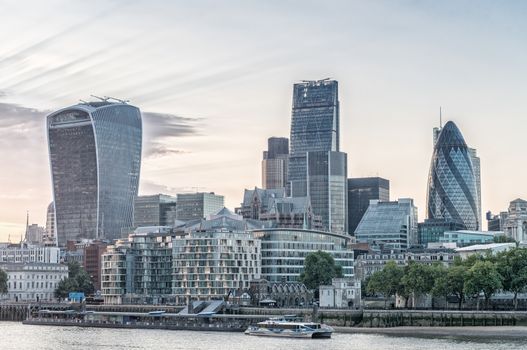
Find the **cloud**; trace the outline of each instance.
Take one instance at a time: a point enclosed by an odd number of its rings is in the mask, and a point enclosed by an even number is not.
[[[155,141],[160,138],[192,136],[200,135],[199,129],[200,123],[204,118],[196,118],[184,117],[173,114],[149,112],[142,112],[145,135],[152,141]]]
[[[146,144],[145,145],[144,158],[156,158],[165,156],[170,155],[175,155],[191,153],[188,151],[175,149],[161,143],[155,142],[151,142]]]
[[[18,104],[8,103],[0,103],[0,134],[5,134],[14,132],[19,133],[29,130],[34,130],[44,125],[44,116],[50,112],[48,111],[25,107]],[[0,96],[5,96],[0,92]]]

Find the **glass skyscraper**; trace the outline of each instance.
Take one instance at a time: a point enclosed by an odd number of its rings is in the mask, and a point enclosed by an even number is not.
[[[463,224],[466,230],[478,230],[481,226],[481,220],[479,204],[479,196],[477,175],[473,163],[473,155],[469,150],[461,133],[455,124],[449,121],[440,131],[435,142],[428,182],[427,209],[427,215],[429,219],[443,219]]]
[[[321,215],[323,229],[330,232],[341,233],[347,232],[347,157],[346,153],[340,152],[307,152],[307,190],[311,203],[314,215]]]
[[[67,240],[104,238],[109,239],[120,238],[121,228],[133,226],[133,208],[134,200],[137,196],[141,161],[142,137],[142,125],[140,109],[125,103],[116,103],[107,101],[84,103],[69,107],[50,114],[47,118],[48,141],[55,208],[55,226],[59,245],[65,245]]]
[[[348,234],[353,235],[364,214],[369,206],[371,200],[389,201],[390,184],[389,180],[378,177],[368,177],[366,178],[351,178],[347,180],[348,192]]]
[[[263,152],[262,169],[262,188],[267,189],[276,189],[285,188],[287,184],[287,173],[289,153],[289,141],[287,138],[279,137],[272,137],[268,139],[268,150]]]
[[[306,153],[317,151],[339,151],[339,115],[338,82],[333,80],[326,79],[317,81],[304,81],[300,83],[294,84],[292,115],[290,137],[290,152],[288,176],[288,182],[291,195],[295,197],[307,195],[307,172]]]

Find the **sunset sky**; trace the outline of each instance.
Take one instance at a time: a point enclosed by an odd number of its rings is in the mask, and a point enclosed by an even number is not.
[[[477,148],[481,161],[483,212],[505,210],[512,199],[527,197],[525,150],[527,130],[527,1],[518,1],[206,1],[65,1],[0,1],[0,241],[18,240],[24,229],[27,209],[32,223],[45,224],[45,210],[52,197],[44,116],[50,111],[90,99],[90,94],[127,99],[143,111],[144,145],[140,194],[212,191],[226,196],[226,205],[232,209],[242,201],[243,189],[261,185],[261,157],[269,136],[289,136],[293,84],[299,80],[331,77],[339,81],[341,110],[341,150],[348,153],[349,177],[381,176],[391,180],[391,198],[408,197],[415,198],[421,222],[425,216],[426,184],[432,150],[432,127],[439,125],[439,106],[443,107],[443,119],[455,121],[470,147]]]

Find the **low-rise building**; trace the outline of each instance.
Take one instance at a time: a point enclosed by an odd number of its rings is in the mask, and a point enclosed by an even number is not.
[[[446,266],[453,264],[456,256],[460,255],[453,249],[441,248],[443,249],[411,249],[405,253],[405,257],[407,262],[413,261],[413,262],[426,264],[431,265],[435,263],[440,263]]]
[[[494,242],[494,237],[499,235],[503,235],[505,233],[496,231],[494,232],[479,231],[463,230],[456,231],[445,231],[443,236],[440,240],[441,243],[455,243],[459,247],[463,247],[476,244],[483,244],[490,243]]]
[[[406,257],[404,253],[400,252],[372,252],[367,254],[363,254],[356,258],[355,267],[356,278],[362,281],[369,277],[376,272],[382,270],[386,264],[390,261],[394,261],[397,265],[402,266],[406,265]]]
[[[270,229],[257,229],[253,230],[254,236],[261,241],[261,252],[262,278],[272,282],[298,282],[301,273],[304,267],[304,261],[307,255],[319,251],[323,251],[328,253],[333,256],[335,263],[341,266],[343,271],[344,276],[350,278],[354,276],[354,259],[353,252],[349,247],[351,240],[350,236],[330,232],[298,229],[286,229],[272,228]]]
[[[479,254],[485,255],[490,253],[490,254],[494,255],[498,253],[512,249],[516,247],[516,243],[493,243],[489,244],[480,244],[462,247],[455,249],[462,259],[465,259],[472,255]]]
[[[323,308],[360,308],[361,302],[361,281],[347,278],[332,278],[332,285],[323,285],[319,287],[319,306]]]
[[[18,263],[0,263],[0,269],[6,272],[8,277],[7,282],[7,299],[16,302],[28,302],[51,301],[56,300],[54,293],[60,281],[68,277],[68,267],[62,264],[54,263],[28,262],[22,262]]]
[[[23,243],[19,244],[5,244],[4,247],[0,247],[0,263],[28,263],[32,262],[56,264],[60,263],[60,249],[57,247],[46,247],[38,245],[33,245]]]

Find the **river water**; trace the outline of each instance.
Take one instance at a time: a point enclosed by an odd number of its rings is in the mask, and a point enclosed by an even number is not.
[[[298,339],[268,338],[247,336],[241,333],[199,332],[181,331],[113,329],[65,327],[35,326],[24,325],[14,322],[0,322],[0,350],[21,349],[25,350],[38,349],[62,350],[85,349],[90,350],[107,349],[141,349],[172,350],[176,349],[195,350],[248,350],[252,349],[263,350],[349,350],[452,350],[456,349],[471,350],[527,349],[527,339],[506,340],[496,338],[460,337],[438,338],[387,336],[372,334],[334,334],[331,339]]]

